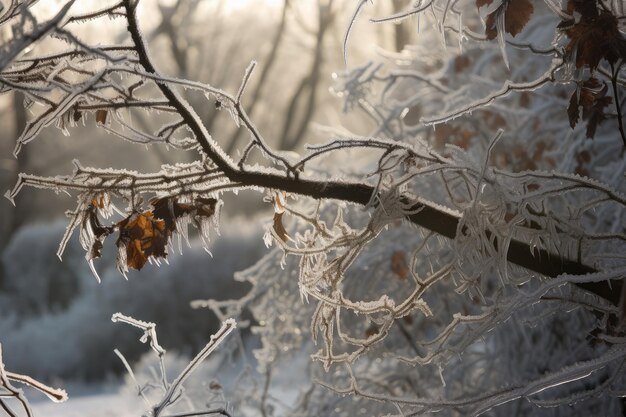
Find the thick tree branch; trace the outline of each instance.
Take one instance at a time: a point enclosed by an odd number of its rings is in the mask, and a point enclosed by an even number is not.
[[[239,169],[234,165],[230,159],[210,138],[209,134],[198,117],[179,94],[167,84],[157,82],[159,88],[172,107],[176,109],[183,120],[194,134],[204,153],[211,159],[230,181],[246,185],[278,190],[310,197],[316,199],[331,199],[354,203],[365,206],[369,204],[376,189],[368,184],[313,180],[295,177],[287,173],[269,173]],[[531,248],[530,244],[517,240],[511,240],[507,255],[508,261],[534,272],[550,277],[556,277],[562,274],[582,275],[597,272],[594,268],[573,260],[565,259],[544,249]],[[440,208],[423,201],[417,201],[405,195],[403,203],[411,207],[410,211],[414,213],[408,216],[408,220],[417,225],[451,239],[456,238],[460,215]],[[136,2],[125,0],[124,4],[127,12],[129,31],[136,47],[140,63],[148,73],[158,74],[149,57],[146,46],[139,30],[136,12]],[[621,282],[605,282],[578,284],[578,286],[607,300],[614,304],[618,304]]]

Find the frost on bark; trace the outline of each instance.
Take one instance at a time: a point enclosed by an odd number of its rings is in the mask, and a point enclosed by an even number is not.
[[[254,75],[255,61],[242,72],[241,88],[231,93],[196,80],[173,78],[159,71],[142,32],[138,1],[124,0],[84,15],[71,15],[70,1],[45,31],[66,43],[52,54],[37,48],[20,56],[8,54],[0,78],[3,91],[20,90],[34,115],[17,141],[16,154],[51,124],[69,134],[76,123],[90,124],[136,144],[162,144],[194,154],[193,162],[165,166],[153,173],[82,166],[77,160],[72,174],[50,178],[24,173],[7,196],[12,200],[25,185],[74,194],[77,199],[58,256],[76,228],[95,276],[102,247],[114,240],[121,274],[167,258],[169,252],[188,238],[188,226],[195,226],[205,241],[218,225],[223,193],[254,189],[275,209],[264,240],[274,251],[238,277],[255,285],[244,299],[231,302],[197,301],[193,305],[209,307],[221,318],[237,316],[249,308],[257,322],[251,329],[263,342],[256,355],[267,382],[251,400],[264,413],[286,409],[304,415],[420,415],[441,411],[447,415],[512,414],[559,415],[564,409],[584,416],[601,409],[605,415],[619,415],[625,390],[626,330],[624,321],[626,254],[625,137],[622,124],[623,60],[626,56],[622,2],[579,1],[534,3],[525,0],[460,2],[417,1],[391,16],[370,18],[374,24],[418,18],[423,39],[400,54],[384,53],[380,62],[352,66],[336,77],[335,94],[343,100],[344,110],[363,112],[376,126],[371,132],[330,134],[326,143],[308,146],[303,156],[271,148],[245,109],[246,87]],[[181,95],[181,90],[195,91],[248,132],[249,140],[238,155],[228,154],[208,132],[198,113]],[[268,395],[272,374],[292,365],[296,352],[309,352],[314,364],[307,368],[300,397],[286,407]],[[107,17],[124,20],[129,40],[125,45],[90,45],[80,40],[77,29]],[[357,38],[351,35],[369,3],[355,0],[344,36],[345,60]],[[134,112],[158,112],[161,125],[153,131],[133,124]],[[45,29],[36,21],[14,38],[25,46]],[[27,1],[12,10],[4,23],[29,18]]]

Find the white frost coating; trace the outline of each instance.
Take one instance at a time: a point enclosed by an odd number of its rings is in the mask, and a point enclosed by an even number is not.
[[[618,415],[616,397],[624,392],[624,339],[619,327],[621,311],[606,283],[623,277],[626,266],[626,217],[623,176],[626,162],[612,118],[599,125],[594,141],[585,140],[584,120],[572,131],[566,113],[571,88],[589,76],[562,52],[568,34],[553,29],[564,17],[553,0],[536,11],[520,37],[507,37],[503,2],[493,1],[487,12],[501,11],[496,19],[497,39],[488,43],[466,26],[475,14],[474,3],[422,0],[383,20],[394,22],[414,15],[421,26],[419,44],[407,46],[401,54],[381,52],[382,59],[336,75],[334,90],[346,111],[358,109],[373,121],[372,130],[361,136],[327,128],[328,143],[309,146],[303,156],[273,151],[254,123],[240,102],[253,67],[246,72],[238,92],[233,95],[206,84],[147,72],[131,50],[86,45],[69,32],[60,38],[77,51],[45,60],[34,50],[30,59],[13,62],[1,76],[24,91],[33,117],[20,142],[32,141],[45,126],[54,125],[71,136],[76,125],[97,123],[103,132],[144,144],[161,143],[198,158],[187,164],[165,165],[146,175],[132,170],[77,167],[72,175],[53,177],[23,174],[8,197],[12,200],[24,185],[79,195],[58,255],[76,227],[91,270],[105,238],[114,232],[119,239],[118,269],[125,277],[132,259],[116,217],[99,224],[116,210],[110,200],[121,203],[120,219],[156,210],[151,198],[169,199],[160,215],[167,224],[167,249],[188,240],[188,223],[195,225],[205,246],[217,224],[221,202],[209,203],[230,190],[240,203],[239,189],[260,191],[289,227],[289,240],[278,232],[280,224],[270,224],[264,242],[277,248],[236,278],[252,287],[242,300],[204,301],[193,304],[209,308],[221,319],[252,313],[251,330],[261,343],[253,353],[260,372],[231,395],[238,414],[348,416],[379,415],[462,414],[533,415],[537,406],[546,416],[602,410],[607,415]],[[166,101],[155,87],[198,91],[231,115],[251,135],[236,163],[224,154],[200,122],[201,107],[193,109],[176,94]],[[159,359],[161,372],[145,386],[159,389],[155,415],[191,392],[180,388],[187,378],[236,324],[228,321],[172,385],[166,377],[163,348],[157,343],[155,325],[118,314],[112,318],[139,328]],[[311,180],[309,193],[323,192],[332,181],[341,185],[353,201],[370,200],[361,208],[344,201],[282,198],[280,187],[298,191],[298,179]],[[293,362],[304,362],[297,382],[301,403],[279,404],[271,384],[282,384],[280,373],[295,374]],[[165,246],[148,227],[132,230],[149,263],[159,265],[163,258],[150,256],[152,244]],[[343,44],[346,61],[347,39],[365,2],[356,0]],[[535,255],[520,264],[547,273],[550,277],[518,267],[507,260],[522,253]],[[589,265],[599,272],[575,275],[560,265]],[[149,114],[161,126],[139,127],[134,113]],[[458,225],[454,241],[426,229],[452,231]],[[267,173],[275,189],[260,189]],[[11,326],[0,323],[1,334],[11,334]],[[313,388],[313,378],[329,390]],[[500,142],[486,143],[497,131]],[[609,81],[600,69],[593,76]],[[224,358],[213,354],[210,366]],[[195,402],[210,402],[196,393]],[[25,70],[24,81],[13,74]],[[420,119],[439,126],[429,129]]]
[[[102,282],[100,277],[95,268],[94,262],[93,259],[88,259],[88,261],[87,261],[91,271],[99,284]]]
[[[13,386],[11,382],[16,382],[30,387],[42,393],[54,402],[65,402],[68,398],[66,390],[52,388],[28,376],[7,371],[3,362],[2,347],[0,343],[0,398],[2,401],[2,408],[6,410],[11,410],[4,402],[6,399],[13,398],[19,402],[27,416],[33,416],[32,411],[29,403],[22,390]]]
[[[189,363],[176,379],[172,383],[164,394],[162,400],[154,408],[155,415],[159,415],[160,412],[174,401],[173,397],[176,395],[179,388],[189,376],[193,370],[213,352],[236,327],[236,321],[231,318],[223,322],[220,328],[215,334],[211,336],[210,340],[207,344]]]
[[[118,312],[112,315],[111,320],[116,323],[119,322],[125,323],[138,328],[144,331],[144,332],[140,339],[141,343],[145,343],[149,340],[151,348],[160,356],[164,354],[165,350],[159,345],[156,332],[156,324],[151,322],[147,322],[135,319],[131,317]]]

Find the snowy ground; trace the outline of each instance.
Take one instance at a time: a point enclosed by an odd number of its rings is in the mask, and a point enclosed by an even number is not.
[[[33,411],[36,416],[55,417],[140,417],[145,410],[145,406],[137,396],[133,398],[130,393],[109,393],[91,394],[75,397],[64,403],[58,404],[43,400],[31,403]]]
[[[113,378],[105,382],[94,383],[68,382],[64,385],[70,399],[64,403],[54,403],[34,390],[26,389],[26,395],[29,399],[35,417],[142,417],[149,407],[137,394],[133,384],[128,378],[120,379]],[[197,400],[189,404],[192,408],[205,401],[197,401],[199,397],[208,398],[206,390],[195,391],[194,388],[200,388],[214,380],[211,376],[220,375],[219,383],[224,385],[225,394],[224,398],[228,407],[234,407],[238,416],[258,416],[260,411],[241,394],[247,391],[242,384],[249,386],[249,380],[240,380],[242,361],[230,369],[222,368],[218,369],[215,363],[209,359],[193,374],[185,388],[186,395]],[[308,382],[304,376],[310,360],[308,353],[301,352],[288,360],[289,364],[284,371],[273,374],[267,398],[267,404],[271,406],[278,415],[294,406]],[[169,380],[185,366],[188,359],[176,357],[166,357],[171,372]],[[143,383],[148,364],[155,364],[148,354],[142,363],[137,366],[139,372],[138,377]],[[254,374],[258,388],[263,386],[263,375]],[[247,361],[252,361],[252,356],[248,356]],[[59,386],[52,382],[51,386]]]

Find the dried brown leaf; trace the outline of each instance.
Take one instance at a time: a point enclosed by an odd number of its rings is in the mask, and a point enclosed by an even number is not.
[[[494,0],[476,0],[476,4],[477,8],[480,8],[484,6],[488,6],[492,4]]]
[[[167,256],[166,247],[169,236],[167,232],[164,220],[159,219],[155,219],[152,211],[145,211],[140,213],[135,213],[118,223],[117,225],[120,231],[120,236],[118,239],[118,246],[123,245],[126,249],[127,260],[126,260],[128,268],[141,269],[145,264],[147,260],[150,256],[157,258],[164,258]]]
[[[96,111],[96,116],[95,114],[96,122],[99,124],[105,124],[106,122],[108,113],[107,110],[106,110],[101,109]]]
[[[218,200],[214,198],[204,198],[200,197],[195,200],[194,205],[196,207],[197,213],[200,216],[207,217],[211,217],[215,212],[216,207]]]
[[[215,212],[217,203],[217,199],[213,198],[205,198],[199,197],[192,203],[181,203],[174,197],[151,198],[150,203],[154,208],[153,212],[155,217],[164,221],[166,231],[170,234],[176,231],[176,222],[181,216],[190,215],[194,217],[194,221],[198,222],[198,217],[210,218]]]
[[[515,36],[520,33],[529,21],[534,9],[531,0],[509,0],[506,7],[505,22],[505,31],[513,36]]]
[[[608,85],[593,77],[579,84],[576,90],[573,94],[568,107],[568,116],[570,121],[570,125],[573,129],[579,121],[580,111],[582,107],[582,119],[587,122],[586,136],[590,139],[594,137],[598,126],[607,118],[605,111],[608,106],[613,102],[613,97],[607,95],[608,89]]]
[[[467,68],[470,66],[471,62],[470,58],[466,55],[459,55],[455,57],[454,62],[454,69],[457,74],[462,72]]]
[[[496,38],[498,33],[496,26],[496,22],[497,14],[502,12],[499,7],[492,13],[488,15],[485,22],[486,28],[485,32],[487,40],[492,40]]]
[[[397,275],[400,279],[404,280],[409,276],[410,272],[405,251],[399,250],[393,253],[391,257],[391,269],[393,273]]]
[[[273,228],[276,234],[279,238],[285,242],[286,242],[288,238],[288,234],[283,224],[282,219],[284,213],[276,213],[274,214],[273,223]]]
[[[488,15],[485,22],[486,28],[486,36],[488,40],[492,40],[496,38],[498,34],[497,24],[498,16],[504,13],[504,27],[506,32],[514,36],[520,33],[529,21],[534,9],[531,0],[504,0],[498,8]]]
[[[584,13],[578,22],[567,26],[564,21],[561,24],[565,33],[570,39],[569,43],[565,46],[566,56],[571,60],[575,58],[575,64],[577,68],[588,66],[591,71],[595,70],[602,59],[606,59],[609,63],[614,64],[620,59],[626,59],[626,41],[619,29],[618,19],[612,13],[604,10],[598,14],[596,9],[595,15],[590,12]]]

